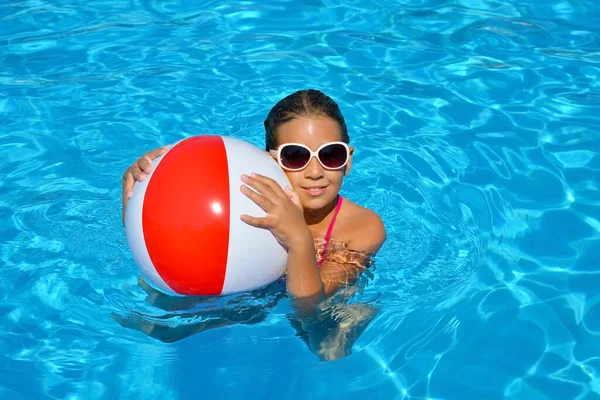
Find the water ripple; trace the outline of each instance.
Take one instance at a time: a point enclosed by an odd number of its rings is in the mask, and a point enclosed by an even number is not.
[[[599,172],[600,43],[598,36],[599,7],[595,3],[420,0],[328,3],[319,0],[233,3],[143,0],[139,2],[96,1],[61,4],[38,1],[0,4],[0,259],[4,269],[0,279],[1,363],[0,398],[90,398],[189,397],[196,393],[199,375],[214,383],[202,389],[204,397],[238,397],[252,393],[257,397],[326,398],[330,391],[319,382],[344,383],[346,397],[434,399],[496,398],[585,399],[600,396],[598,345],[600,315],[597,260],[600,253]],[[290,92],[307,86],[320,88],[336,99],[344,112],[356,152],[343,194],[381,213],[389,236],[373,268],[347,295],[348,308],[336,309],[341,319],[379,310],[356,342],[351,355],[331,363],[318,363],[289,322],[289,306],[276,286],[247,296],[210,301],[164,298],[141,285],[122,232],[120,208],[120,175],[130,162],[145,151],[192,134],[222,133],[263,145],[263,120],[271,104]],[[167,332],[208,320],[220,327],[219,313],[237,324],[205,331],[170,345],[116,323],[116,314],[152,323]],[[248,365],[264,373],[251,374]]]

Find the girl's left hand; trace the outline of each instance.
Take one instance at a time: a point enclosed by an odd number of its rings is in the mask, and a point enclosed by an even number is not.
[[[281,245],[288,249],[303,246],[312,235],[304,219],[303,208],[298,193],[287,187],[283,190],[278,183],[272,179],[258,174],[253,174],[250,176],[242,175],[242,180],[245,184],[241,186],[242,193],[252,200],[267,213],[265,217],[255,217],[245,214],[241,215],[241,220],[250,225],[257,227],[269,229]]]

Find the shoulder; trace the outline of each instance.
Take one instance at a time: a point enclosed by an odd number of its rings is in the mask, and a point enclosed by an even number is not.
[[[363,251],[367,251],[376,253],[381,247],[387,238],[387,234],[383,220],[377,213],[367,208],[361,206],[349,200],[344,199],[347,206],[347,217],[349,234],[348,247],[354,250]]]

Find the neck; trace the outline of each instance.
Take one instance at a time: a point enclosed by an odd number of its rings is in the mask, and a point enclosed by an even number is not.
[[[334,210],[336,206],[338,201],[339,195],[337,195],[333,201],[325,207],[321,209],[315,210],[304,209],[304,214],[305,220],[308,226],[317,225],[327,218]]]

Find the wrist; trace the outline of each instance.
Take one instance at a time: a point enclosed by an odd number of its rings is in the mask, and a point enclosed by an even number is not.
[[[293,237],[289,244],[289,252],[305,252],[310,249],[314,249],[314,243],[313,238],[311,232],[307,229],[304,233],[296,235]]]

